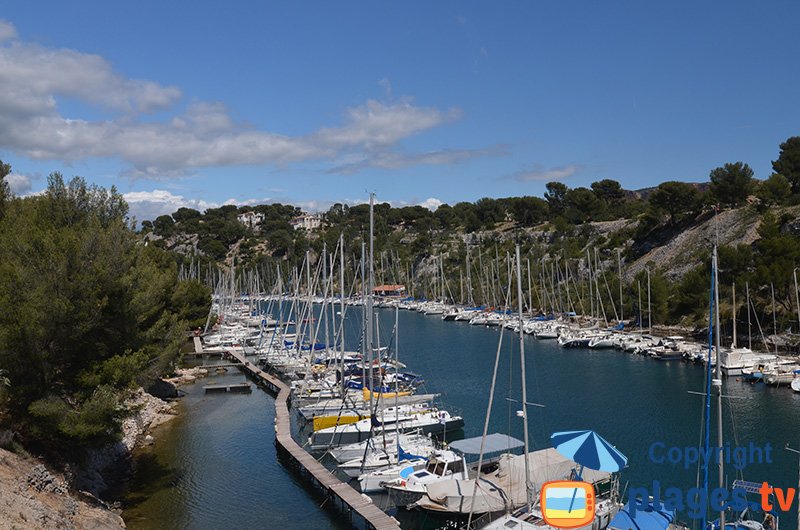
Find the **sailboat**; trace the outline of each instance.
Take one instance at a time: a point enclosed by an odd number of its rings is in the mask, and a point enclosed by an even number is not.
[[[421,404],[409,405],[398,405],[388,408],[384,406],[384,399],[370,393],[369,398],[370,417],[344,425],[336,425],[314,431],[309,440],[311,450],[325,450],[341,445],[361,442],[374,436],[382,436],[390,433],[409,432],[417,431],[423,434],[438,434],[455,431],[463,428],[464,422],[461,416],[452,415],[447,411]],[[370,195],[369,270],[368,276],[362,273],[362,277],[367,277],[367,287],[365,295],[365,345],[367,356],[372,357],[375,352],[373,345],[373,323],[372,319],[374,274],[373,267],[373,236],[374,194]],[[370,371],[369,380],[373,381],[371,358],[367,358],[362,366]]]
[[[557,480],[570,480],[576,476],[576,463],[551,447],[531,452],[529,448],[527,405],[529,405],[526,386],[523,311],[519,248],[517,246],[516,255],[518,314],[519,322],[517,328],[520,344],[520,369],[522,396],[522,409],[518,414],[523,418],[524,450],[523,455],[501,454],[493,464],[491,469],[484,470],[484,454],[493,449],[488,442],[488,423],[491,412],[500,351],[502,346],[502,332],[499,342],[481,446],[477,469],[484,471],[471,478],[436,481],[426,485],[425,495],[412,506],[436,513],[459,514],[470,514],[467,526],[471,525],[473,514],[509,514],[514,510],[524,507],[531,511],[538,492],[546,482]],[[611,472],[587,470],[582,478],[591,484],[611,483]],[[511,528],[515,527],[517,521],[503,521]]]
[[[716,364],[713,379],[711,366],[708,362],[704,414],[704,449],[707,455],[710,450],[723,451],[723,398],[721,373],[723,361]],[[731,513],[731,508],[721,510],[717,519],[707,523],[706,530],[778,530],[778,513],[774,511],[764,515],[763,524],[754,517],[758,509],[759,503],[746,503],[744,510],[738,513]],[[713,346],[716,350],[717,358],[720,359],[720,337],[718,263],[717,245],[715,244],[712,251],[712,267],[711,304],[709,334],[714,334]],[[717,414],[717,446],[710,448],[710,425],[712,388],[716,396]],[[762,483],[734,480],[733,489],[742,490],[746,493],[758,494]],[[718,486],[725,489],[724,458],[716,458],[718,466]],[[703,488],[709,492],[709,463],[707,460],[703,468]],[[709,336],[709,358],[712,347],[712,340]],[[728,515],[732,516],[728,523],[726,520]]]

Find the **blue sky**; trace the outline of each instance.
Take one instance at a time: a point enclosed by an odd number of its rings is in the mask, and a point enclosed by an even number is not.
[[[541,195],[548,180],[560,180],[572,188],[613,177],[631,190],[670,180],[704,181],[712,168],[740,159],[752,165],[758,178],[768,177],[781,141],[800,133],[800,38],[796,38],[800,1],[646,2],[517,1],[513,2],[199,2],[6,2],[0,17],[0,158],[13,164],[12,186],[20,195],[41,190],[50,171],[82,176],[103,186],[116,185],[126,196],[139,220],[186,206],[201,208],[226,203],[291,202],[312,210],[365,199],[370,190],[391,203],[435,205],[490,196]]]

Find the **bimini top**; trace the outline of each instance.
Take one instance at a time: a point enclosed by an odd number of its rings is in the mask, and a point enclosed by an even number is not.
[[[647,506],[642,508],[635,509],[635,515],[631,515],[630,504],[626,504],[616,515],[608,525],[608,530],[665,530],[673,522],[675,514],[674,510],[666,510],[662,505],[656,510],[650,501]]]
[[[505,451],[521,447],[525,444],[521,441],[505,434],[497,433],[487,435],[484,447],[484,454]],[[465,454],[480,454],[482,436],[455,441],[449,444],[451,448]]]

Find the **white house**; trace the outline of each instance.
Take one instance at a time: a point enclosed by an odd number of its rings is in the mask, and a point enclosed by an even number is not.
[[[252,229],[257,229],[259,224],[264,220],[264,214],[257,212],[253,211],[249,211],[238,215],[237,220],[244,225]]]
[[[320,215],[304,213],[303,214],[291,220],[291,224],[295,230],[304,229],[307,231],[313,231],[321,227],[322,220]]]

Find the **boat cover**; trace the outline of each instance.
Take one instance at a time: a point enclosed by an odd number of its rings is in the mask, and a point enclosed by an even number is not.
[[[626,504],[616,515],[609,524],[608,530],[664,530],[673,522],[675,514],[674,510],[666,510],[662,504],[659,509],[655,509],[651,501],[646,508],[636,508],[635,515],[631,515],[630,504]]]
[[[484,454],[505,451],[509,451],[523,446],[525,443],[508,435],[499,433],[488,434],[484,446]],[[480,454],[482,436],[454,441],[449,444],[451,448],[465,454]]]
[[[469,513],[471,508],[475,513],[497,512],[513,509],[523,506],[527,500],[524,456],[506,454],[499,457],[497,469],[490,473],[481,475],[476,488],[474,479],[460,480],[446,480],[427,484],[427,494],[416,504],[421,508],[439,512],[458,513]],[[567,459],[552,448],[529,452],[527,456],[531,473],[531,483],[537,493],[547,481],[573,479],[576,465],[574,461]],[[609,478],[610,473],[586,469],[582,474],[582,480],[593,483]]]

